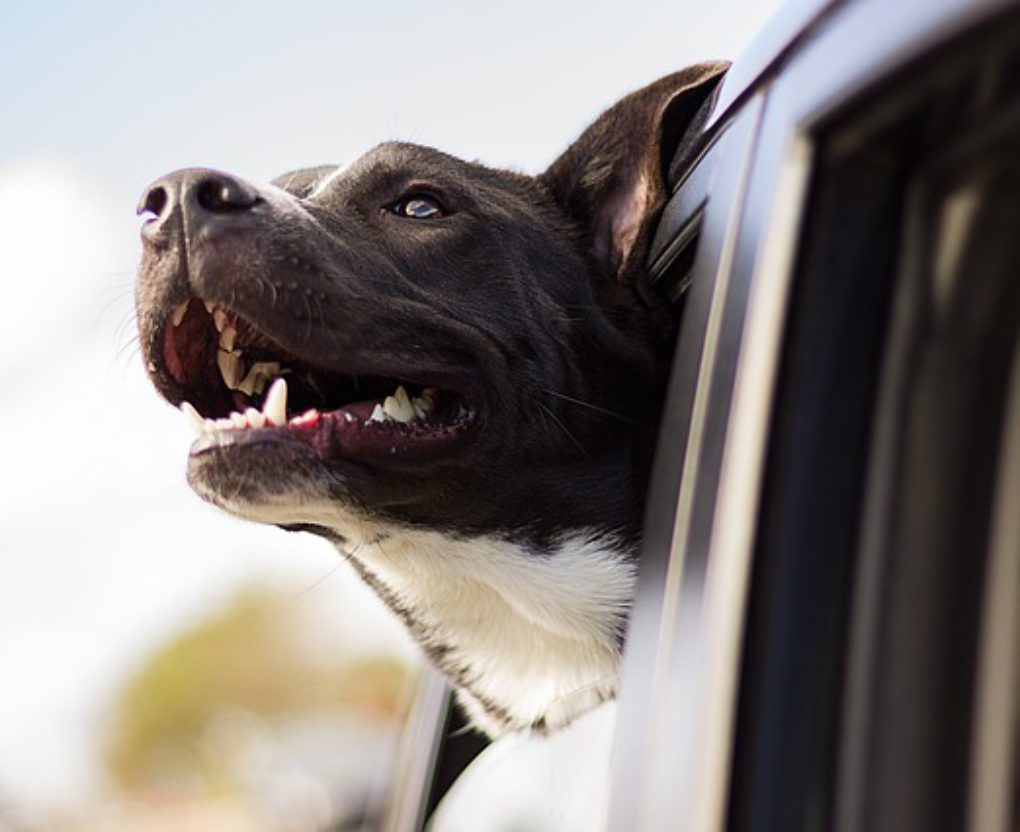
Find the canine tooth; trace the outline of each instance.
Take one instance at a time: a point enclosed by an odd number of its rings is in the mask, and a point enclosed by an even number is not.
[[[173,310],[171,316],[171,322],[174,327],[179,327],[187,311],[189,301],[185,301]]]
[[[248,427],[248,420],[246,416],[235,411],[230,414],[230,420],[235,428],[242,429]]]
[[[206,310],[211,315],[216,307],[214,302],[209,300],[205,300],[204,303]]]
[[[198,436],[205,432],[205,421],[194,407],[188,401],[183,401],[179,408],[185,417],[189,425]]]
[[[228,325],[222,331],[219,338],[219,344],[222,349],[228,352],[233,351],[237,333],[235,329]]]
[[[217,307],[212,313],[215,325],[217,330],[222,333],[227,324],[227,320],[226,313]]]
[[[238,389],[238,385],[244,373],[244,366],[239,353],[229,352],[221,350],[217,352],[217,363],[224,381],[228,388],[234,389]]]
[[[286,424],[287,382],[282,378],[277,378],[271,385],[262,409],[262,412],[268,423],[279,426]]]
[[[389,420],[388,416],[381,405],[376,404],[368,421],[371,422],[384,422]]]
[[[254,408],[247,408],[244,414],[250,426],[257,429],[265,426],[265,418],[262,413]]]

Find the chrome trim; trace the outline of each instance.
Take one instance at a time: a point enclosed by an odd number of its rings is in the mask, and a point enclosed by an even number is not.
[[[706,124],[706,130],[725,120],[733,108],[750,95],[766,81],[766,75],[787,55],[796,50],[801,39],[821,23],[824,16],[845,0],[788,0],[775,13],[762,30],[750,43],[729,69],[723,81],[715,107]]]
[[[761,112],[761,101],[752,102],[745,108],[699,163],[714,179],[712,199],[708,202],[694,267],[695,278],[687,298],[668,397],[649,508],[650,525],[646,532],[641,572],[624,660],[621,702],[613,753],[613,777],[608,828],[615,830],[656,829],[655,804],[674,792],[672,785],[686,750],[671,739],[680,730],[675,721],[687,715],[672,698],[679,692],[670,680],[671,648],[683,571],[676,536],[686,534],[687,524],[672,519],[691,508],[677,506],[677,495],[693,495],[696,491],[693,481],[700,466],[700,438],[707,428],[711,376],[720,339],[740,218]],[[661,781],[666,783],[666,792],[656,786]]]
[[[968,828],[972,832],[1009,832],[1020,818],[1010,818],[1015,806],[1012,791],[1020,762],[1016,741],[1020,733],[1020,572],[1020,389],[1020,343],[1019,339],[1014,354],[1000,448],[1000,466],[994,500],[977,665],[969,795]]]
[[[424,827],[428,796],[434,774],[451,697],[450,687],[439,673],[429,668],[424,668],[418,681],[412,707],[402,736],[398,759],[401,764],[382,828],[386,832],[420,832]]]
[[[812,160],[811,145],[803,136],[791,136],[784,147],[761,249],[750,280],[748,305],[743,325],[708,550],[696,556],[704,567],[685,570],[677,596],[689,609],[678,611],[672,627],[677,637],[675,655],[686,656],[690,663],[685,675],[691,698],[687,759],[682,778],[672,786],[676,802],[668,817],[659,815],[650,828],[666,828],[670,818],[680,828],[694,832],[708,832],[721,828],[725,817],[747,589],[771,407],[802,204]],[[683,490],[678,515],[677,563],[688,564],[690,542],[684,534],[692,521]]]
[[[813,159],[811,143],[803,135],[793,135],[784,152],[759,262],[755,268],[733,395],[704,586],[708,644],[706,654],[705,701],[712,703],[705,720],[705,754],[698,772],[702,782],[693,788],[699,804],[691,830],[721,829],[725,816],[748,584],[773,399],[802,208]]]

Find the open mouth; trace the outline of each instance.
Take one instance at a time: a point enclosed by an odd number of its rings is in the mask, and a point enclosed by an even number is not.
[[[200,438],[192,448],[193,455],[214,448],[268,441],[298,441],[310,446],[324,457],[343,457],[356,460],[419,459],[445,453],[468,436],[476,420],[476,411],[459,393],[406,378],[347,374],[313,364],[287,351],[244,319],[210,301],[192,298],[171,311],[162,336],[162,358],[167,372],[180,387],[182,402],[179,406]]]

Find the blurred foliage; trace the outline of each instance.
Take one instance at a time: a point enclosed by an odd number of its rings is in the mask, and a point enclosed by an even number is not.
[[[353,712],[363,717],[390,720],[401,717],[408,670],[400,661],[389,656],[327,657],[308,648],[315,636],[296,601],[266,590],[252,589],[241,594],[223,609],[158,649],[126,684],[113,717],[106,753],[107,770],[119,787],[134,792],[180,786],[182,779],[194,790],[213,794],[229,792],[238,787],[229,763],[207,740],[224,714],[248,714],[269,721],[304,715],[323,715]]]

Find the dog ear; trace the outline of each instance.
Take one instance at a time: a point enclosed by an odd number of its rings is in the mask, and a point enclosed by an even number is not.
[[[644,267],[651,229],[666,198],[665,170],[679,142],[729,65],[718,61],[696,65],[663,78],[631,94],[602,114],[540,177],[551,190],[558,203],[585,231],[590,251],[606,273],[624,282]]]

